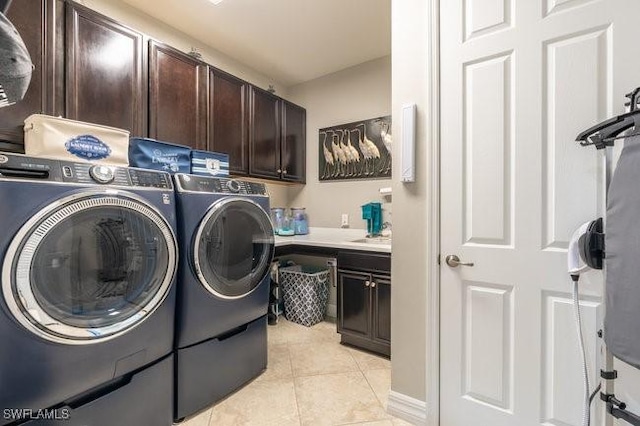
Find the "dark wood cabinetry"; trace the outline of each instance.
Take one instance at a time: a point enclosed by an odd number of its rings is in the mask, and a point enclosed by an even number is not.
[[[66,12],[66,117],[77,120],[95,123],[129,130],[132,136],[145,136],[147,132],[146,113],[147,94],[146,51],[143,35],[87,8],[69,3]]]
[[[342,252],[338,254],[337,323],[337,328],[341,336],[341,342],[359,347],[388,356],[390,355],[391,321],[391,302],[390,259],[388,255]]]
[[[305,183],[306,113],[304,109],[167,45],[149,39],[145,35],[95,11],[69,0],[21,0],[12,2],[8,16],[23,38],[35,67],[30,86],[23,101],[0,110],[0,150],[23,152],[23,125],[25,118],[35,112],[126,129],[134,136],[142,136],[185,145],[192,148],[222,152],[230,156],[230,174],[290,182]]]
[[[12,151],[23,151],[23,120],[33,113],[62,114],[62,74],[63,64],[61,60],[61,49],[56,49],[63,40],[63,19],[57,19],[62,13],[64,5],[63,1],[51,0],[22,0],[12,2],[7,15],[21,36],[29,52],[34,68],[29,88],[23,100],[13,105],[0,109],[0,149]]]
[[[343,333],[347,333],[367,338],[369,338],[371,331],[371,313],[370,274],[359,273],[354,271],[350,272],[339,272],[338,295],[338,332]]]
[[[280,162],[280,99],[272,94],[252,86],[250,98],[251,107],[250,120],[250,137],[249,141],[250,147],[250,175],[258,177],[275,178],[280,178],[281,173]]]
[[[282,180],[305,183],[306,173],[306,110],[285,100],[281,101],[282,128],[281,145],[281,168],[282,172],[281,176]]]
[[[188,55],[164,44],[151,40],[149,44],[149,137],[165,141],[189,146],[195,149],[207,149],[207,103],[208,69],[207,65]]]
[[[372,340],[386,345],[390,345],[391,331],[391,282],[389,277],[372,275],[372,283],[376,283],[372,290],[372,306],[373,310],[372,315],[373,320],[372,335]]]
[[[250,98],[251,111],[250,116],[250,124],[251,132],[249,140],[250,150],[250,175],[258,177],[273,178],[285,181],[305,183],[306,123],[306,110],[258,88],[252,87]]]
[[[211,67],[209,81],[210,88],[209,97],[210,101],[209,122],[209,150],[228,154],[230,163],[229,168],[231,174],[240,175],[245,175],[249,173],[248,114],[248,89],[249,85],[245,82],[228,74]]]

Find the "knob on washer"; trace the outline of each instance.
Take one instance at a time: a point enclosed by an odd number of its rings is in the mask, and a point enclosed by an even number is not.
[[[97,182],[102,184],[106,184],[111,182],[114,180],[115,176],[113,169],[107,166],[100,165],[96,165],[89,168],[89,173],[92,179]]]
[[[236,193],[240,192],[240,184],[238,181],[234,180],[229,180],[226,185],[229,190],[234,193]]]

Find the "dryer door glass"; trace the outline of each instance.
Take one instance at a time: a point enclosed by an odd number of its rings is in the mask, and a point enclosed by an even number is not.
[[[213,205],[203,220],[196,235],[193,254],[196,272],[202,284],[212,293],[222,298],[240,298],[252,292],[268,274],[274,251],[274,231],[269,217],[259,205],[250,200],[235,197],[224,199]]]
[[[32,226],[25,226],[16,239],[20,241],[14,257],[13,274],[14,299],[23,317],[46,333],[63,339],[98,340],[122,332],[140,323],[165,299],[175,271],[175,239],[169,226],[155,210],[136,199],[120,196],[83,196],[50,210]]]

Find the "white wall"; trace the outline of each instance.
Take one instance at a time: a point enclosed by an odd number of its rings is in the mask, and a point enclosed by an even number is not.
[[[426,293],[428,253],[426,225],[430,219],[427,201],[429,196],[428,167],[428,156],[429,144],[437,142],[429,140],[426,126],[428,114],[428,65],[427,12],[430,2],[423,0],[392,1],[392,92],[393,133],[396,140],[400,140],[401,134],[400,118],[402,105],[406,103],[417,103],[416,183],[404,184],[399,181],[401,152],[399,144],[394,144],[393,184],[394,224],[392,250],[392,307],[391,312],[392,360],[392,391],[422,401],[426,400]]]
[[[318,129],[347,123],[391,114],[391,57],[385,57],[371,61],[289,88],[287,98],[307,109],[307,184],[303,186],[293,186],[289,188],[289,205],[306,207],[311,226],[330,227],[340,227],[341,213],[349,213],[351,228],[366,228],[366,222],[361,219],[361,205],[371,201],[384,201],[378,192],[379,188],[390,186],[390,179],[329,182],[319,182],[318,175],[319,147]],[[384,220],[390,220],[391,203],[384,203],[383,208]]]

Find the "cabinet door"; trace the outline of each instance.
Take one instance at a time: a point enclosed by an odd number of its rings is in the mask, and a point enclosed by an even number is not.
[[[207,118],[208,74],[207,65],[184,53],[155,41],[151,40],[149,46],[150,55],[149,74],[149,136],[159,140],[186,145],[196,149],[206,149],[207,141]]]
[[[227,74],[211,68],[210,73],[210,88],[209,139],[209,150],[229,154],[229,169],[231,174],[240,175],[246,175],[249,171],[249,152],[247,128],[248,127],[247,86],[245,82]]]
[[[56,40],[63,40],[62,33],[64,18],[62,12],[65,3],[55,0],[21,0],[12,2],[7,14],[8,19],[13,23],[25,43],[35,68],[34,69],[29,87],[23,100],[11,106],[3,107],[0,111],[0,150],[16,151],[23,152],[23,131],[24,119],[33,113],[44,113],[56,115],[62,114],[62,97],[56,103],[56,92],[62,90],[63,81],[61,72],[63,67],[62,54],[62,46],[56,46]]]
[[[372,336],[373,340],[382,343],[390,344],[391,324],[391,282],[389,278],[375,275],[372,278],[372,307],[373,311],[372,316],[373,327],[372,332]]]
[[[250,137],[250,158],[249,165],[250,175],[258,177],[280,178],[281,174],[280,161],[280,102],[279,98],[265,91],[252,87],[251,92]]]
[[[67,7],[66,20],[66,117],[73,119],[130,130],[132,136],[145,136],[147,103],[146,99],[147,85],[146,64],[143,35],[125,27],[113,20],[74,3],[69,3]]]
[[[306,110],[298,106],[286,101],[282,101],[282,142],[281,151],[282,179],[287,181],[300,182],[305,183],[306,155]]]
[[[338,320],[338,332],[344,334],[349,334],[361,337],[369,337],[371,329],[371,309],[370,275],[354,272],[340,272],[338,282]]]

